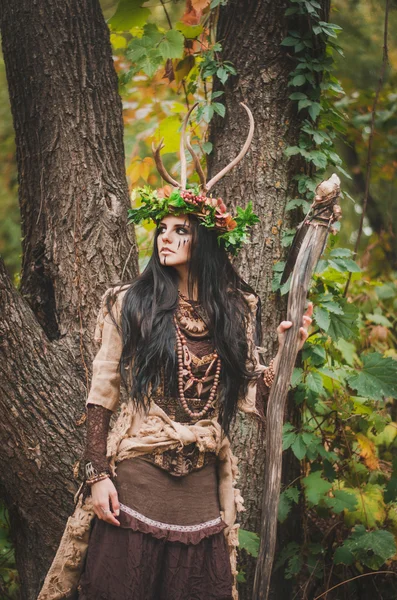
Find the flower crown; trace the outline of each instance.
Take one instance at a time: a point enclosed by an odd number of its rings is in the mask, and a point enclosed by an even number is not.
[[[245,210],[237,206],[237,215],[233,216],[227,211],[226,206],[221,198],[214,198],[207,195],[211,187],[237,164],[245,155],[251,143],[254,131],[254,122],[252,114],[248,107],[241,103],[247,112],[250,120],[250,127],[247,139],[240,153],[235,159],[207,183],[199,160],[186,136],[186,126],[192,111],[197,105],[193,106],[186,115],[182,128],[180,149],[181,169],[181,183],[177,182],[165,169],[160,154],[163,144],[163,139],[157,148],[152,144],[153,152],[157,168],[162,178],[173,186],[174,191],[169,186],[156,190],[146,186],[134,190],[133,197],[134,201],[140,200],[140,207],[128,209],[128,222],[138,224],[146,220],[152,220],[157,224],[168,214],[194,214],[206,228],[214,230],[218,233],[218,241],[230,254],[236,254],[247,239],[248,228],[258,222],[260,218],[252,212],[252,203],[250,202]],[[188,185],[186,179],[186,168],[185,145],[193,158],[195,169],[199,176],[201,184]]]

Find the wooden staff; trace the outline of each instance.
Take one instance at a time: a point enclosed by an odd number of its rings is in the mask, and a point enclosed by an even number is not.
[[[293,324],[285,333],[285,340],[271,389],[267,410],[265,482],[262,505],[262,520],[260,549],[257,562],[254,583],[253,600],[267,600],[269,591],[276,544],[277,521],[282,465],[282,432],[285,404],[293,370],[296,361],[302,318],[305,308],[307,293],[314,269],[325,247],[329,230],[333,231],[332,224],[340,218],[341,210],[337,203],[340,193],[340,180],[334,173],[331,178],[317,185],[315,198],[309,212],[299,227],[294,239],[281,281],[286,283],[292,271],[292,277],[288,300],[287,317]]]

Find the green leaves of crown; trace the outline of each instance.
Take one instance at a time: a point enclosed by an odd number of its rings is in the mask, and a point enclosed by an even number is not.
[[[223,244],[226,250],[232,254],[236,254],[243,244],[248,241],[247,234],[248,232],[248,228],[259,222],[259,217],[253,212],[252,203],[250,201],[244,211],[241,207],[237,207],[237,215],[234,220],[238,223],[236,228],[219,236],[218,242]]]
[[[134,191],[134,200],[141,203],[140,207],[128,209],[128,223],[137,225],[143,222],[152,220],[157,223],[165,216],[171,212],[175,214],[192,214],[197,213],[197,206],[185,201],[181,195],[180,190],[175,189],[168,197],[162,198],[158,197],[157,191],[145,186]],[[247,240],[247,229],[259,221],[259,217],[253,212],[252,203],[250,201],[245,210],[237,206],[237,215],[234,219],[237,225],[233,230],[222,233],[218,237],[218,241],[227,251],[234,255]],[[201,224],[209,229],[216,230],[216,224],[215,219],[216,207],[206,206],[207,215],[200,217]],[[196,184],[188,188],[196,194],[199,194],[199,188]]]

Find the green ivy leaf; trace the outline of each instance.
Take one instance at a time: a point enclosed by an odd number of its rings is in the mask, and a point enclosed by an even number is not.
[[[384,357],[376,352],[374,352],[363,356],[363,368],[347,379],[350,387],[356,390],[359,395],[371,398],[375,400],[382,400],[386,397],[397,398],[397,362],[389,357]]]
[[[246,573],[243,569],[239,570],[236,577],[236,581],[239,583],[245,583],[246,581]]]
[[[327,310],[327,311],[332,313],[334,314],[343,315],[344,313],[343,308],[336,302],[331,301],[329,302],[325,301],[327,302],[321,302],[321,306]]]
[[[214,109],[214,111],[222,117],[226,116],[225,115],[226,109],[224,105],[220,103],[217,102],[213,102],[212,105]]]
[[[293,37],[286,37],[281,43],[281,45],[286,46],[288,47],[297,45],[298,43],[298,42],[297,38]]]
[[[326,168],[328,163],[327,156],[323,152],[317,151],[311,151],[308,155],[308,157],[314,165],[321,169],[325,169]]]
[[[340,514],[343,510],[354,511],[357,505],[357,500],[355,496],[343,490],[334,490],[333,492],[334,498],[326,497],[325,502],[330,509],[336,514]]]
[[[287,247],[290,246],[296,233],[296,229],[284,229],[282,233],[281,243],[283,247]]]
[[[306,98],[298,101],[298,112],[304,108],[306,108],[312,105],[312,101],[310,99]]]
[[[313,121],[317,121],[316,120],[321,111],[321,104],[316,102],[313,102],[309,108],[308,111]]]
[[[298,207],[302,207],[305,213],[308,210],[311,204],[310,202],[304,199],[291,199],[293,200],[289,200],[286,206],[285,210],[288,211],[292,210]]]
[[[327,332],[329,328],[331,322],[331,318],[329,313],[326,309],[319,307],[321,306],[316,306],[314,309],[313,315],[315,320],[320,328],[325,332]]]
[[[356,350],[354,344],[345,340],[341,338],[335,344],[336,347],[340,352],[343,358],[349,366],[353,366],[356,358]]]
[[[366,314],[366,319],[378,325],[381,325],[388,328],[392,328],[393,327],[393,323],[383,315],[379,314]]]
[[[306,454],[307,447],[302,438],[302,434],[297,434],[294,441],[291,445],[291,448],[294,454],[298,460],[302,460]]]
[[[224,66],[220,66],[217,70],[216,74],[222,84],[225,84],[229,76],[229,74],[227,70]]]
[[[143,8],[142,5],[146,2],[143,0],[120,0],[118,4],[117,9],[113,16],[109,19],[108,24],[112,31],[118,31],[122,32],[131,30],[134,27],[138,27],[142,26],[146,23],[148,18],[151,13],[148,8]]]
[[[149,77],[153,77],[153,76],[162,64],[162,58],[159,52],[156,48],[151,48],[153,49],[148,50],[147,54],[139,60],[135,59],[137,63],[137,69],[143,71]]]
[[[184,44],[184,37],[181,32],[174,29],[170,29],[172,30],[167,31],[164,38],[160,44],[159,49],[161,54],[164,59],[182,58],[183,54]]]
[[[307,99],[307,95],[305,93],[301,92],[294,92],[290,94],[289,99],[294,100],[300,100]]]
[[[203,26],[201,25],[188,25],[182,22],[183,21],[178,21],[175,26],[176,30],[180,31],[186,39],[193,39],[198,37],[203,31]]]
[[[366,531],[364,525],[360,525],[355,527],[351,537],[346,540],[341,548],[335,554],[334,559],[334,563],[342,562],[345,564],[352,564],[344,561],[350,561],[351,554],[355,560],[368,567],[375,570],[379,569],[382,565],[396,553],[396,546],[393,534],[391,532],[382,530]],[[341,549],[344,548],[344,553]]]
[[[357,320],[359,312],[356,306],[344,300],[340,299],[340,303],[343,310],[343,314],[334,314],[330,313],[330,324],[327,332],[335,341],[342,337],[346,340],[352,339],[358,333]]]
[[[297,436],[295,432],[295,430],[291,424],[287,423],[283,426],[283,450],[285,450],[289,448],[294,442]]]
[[[299,492],[298,488],[293,486],[294,487],[288,487],[285,491],[286,496],[291,500],[297,504],[299,501],[299,496],[300,492]]]
[[[331,489],[332,485],[331,483],[323,479],[322,479],[320,470],[313,472],[302,480],[302,484],[304,485],[306,498],[308,502],[314,505],[317,505],[322,497]]]
[[[291,84],[294,86],[300,86],[305,84],[306,82],[306,77],[302,74],[298,74],[300,75],[297,75],[292,79]]]
[[[333,559],[335,564],[343,564],[349,566],[353,564],[355,559],[353,554],[349,549],[349,548],[344,545],[338,548],[337,548],[334,554],[334,559]]]
[[[205,106],[204,107],[202,113],[203,118],[206,123],[209,123],[211,120],[214,114],[214,109],[212,105],[208,104]]]
[[[344,258],[342,259],[334,259],[336,260],[328,259],[329,266],[330,266],[340,272],[361,272],[361,270],[357,263],[351,259]]]
[[[316,393],[317,394],[321,394],[324,390],[322,378],[320,374],[316,372],[312,371],[310,371],[307,376],[306,379],[306,385],[308,389]]]
[[[284,150],[284,154],[288,157],[295,155],[300,153],[301,149],[297,146],[289,146]]]
[[[278,508],[278,519],[281,523],[285,521],[292,507],[292,503],[299,503],[299,490],[295,487],[289,487],[280,494],[280,498]]]
[[[317,344],[307,343],[304,347],[302,352],[302,356],[303,360],[310,360],[311,364],[316,367],[321,366],[325,363],[326,359],[326,352],[324,347]]]
[[[292,507],[292,503],[291,501],[286,495],[285,491],[280,494],[278,508],[278,521],[282,523],[285,521]]]
[[[242,529],[240,528],[238,533],[239,541],[239,549],[243,548],[248,554],[256,558],[259,552],[260,538],[256,533]]]

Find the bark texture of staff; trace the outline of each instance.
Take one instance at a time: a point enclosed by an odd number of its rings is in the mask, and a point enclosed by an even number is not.
[[[130,205],[124,161],[122,108],[107,27],[98,0],[71,0],[67,3],[48,0],[0,0],[0,18],[2,41],[16,140],[23,242],[23,261],[20,292],[13,286],[0,260],[0,487],[10,513],[11,527],[20,579],[22,600],[35,600],[42,580],[50,564],[67,519],[73,508],[73,496],[77,488],[76,476],[84,437],[83,416],[93,354],[93,331],[102,293],[111,283],[132,278],[138,269],[134,233],[127,225],[127,210]]]
[[[306,218],[299,230],[299,247],[295,266],[292,273],[287,312],[287,320],[293,321],[292,327],[286,331],[284,344],[269,398],[267,412],[266,459],[265,470],[265,485],[263,495],[261,541],[254,582],[253,600],[267,600],[269,592],[276,542],[278,505],[279,501],[282,464],[282,432],[285,404],[293,370],[296,361],[299,336],[309,286],[313,272],[325,245],[330,225],[340,217],[340,210],[336,203],[340,193],[340,184],[338,176],[334,175],[328,180],[317,186],[313,216]]]

